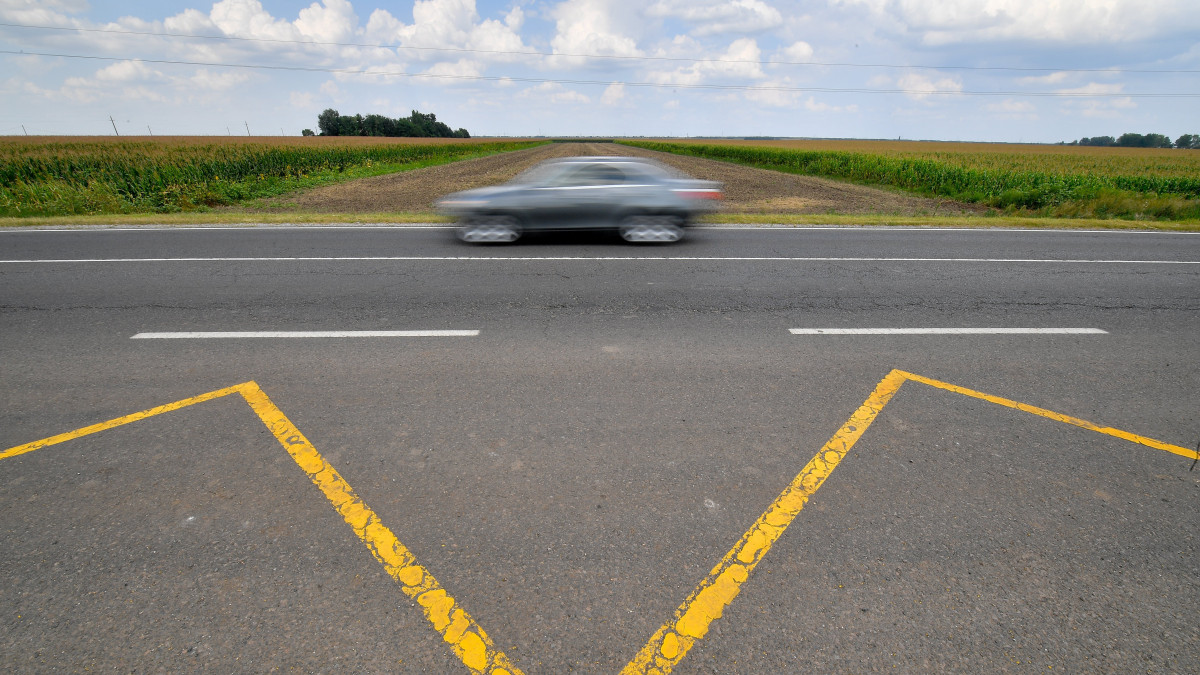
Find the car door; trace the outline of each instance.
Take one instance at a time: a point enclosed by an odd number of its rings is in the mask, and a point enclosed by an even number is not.
[[[614,208],[614,196],[626,182],[625,174],[613,165],[602,163],[582,163],[577,166],[571,167],[537,190],[536,207],[529,216],[543,227],[568,229],[597,226],[611,221]]]

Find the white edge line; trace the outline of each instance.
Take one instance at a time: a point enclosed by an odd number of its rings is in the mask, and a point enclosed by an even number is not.
[[[259,229],[282,230],[331,230],[336,229],[355,230],[410,229],[455,229],[455,224],[430,223],[383,223],[373,224],[351,223],[326,223],[316,224],[294,223],[246,223],[224,224],[168,225],[149,224],[141,226],[119,225],[23,226],[0,228],[0,234],[56,232],[118,232],[240,230]],[[756,230],[771,231],[844,230],[882,232],[897,231],[935,233],[952,232],[985,233],[1082,234],[1145,235],[1177,235],[1198,236],[1200,232],[1183,231],[1103,229],[1067,229],[987,226],[971,227],[907,226],[849,225],[797,225],[782,223],[701,223],[690,226],[700,230]]]
[[[1003,259],[981,258],[914,258],[892,257],[785,257],[679,256],[366,256],[362,257],[202,257],[162,258],[64,259],[22,259],[0,260],[1,264],[140,263],[185,262],[317,262],[460,261],[526,262],[553,261],[682,261],[711,262],[729,261],[737,262],[896,262],[939,263],[1016,263],[1039,264],[1101,264],[1200,265],[1200,260],[1115,260],[1093,259]]]
[[[1108,334],[1105,330],[1094,328],[940,328],[931,327],[927,328],[793,328],[788,331],[794,335],[965,335],[1018,334],[1069,334],[1073,335]]]
[[[278,331],[212,332],[144,332],[133,335],[130,339],[233,339],[256,338],[345,338],[368,337],[471,337],[479,335],[480,330],[406,330],[404,331]]]

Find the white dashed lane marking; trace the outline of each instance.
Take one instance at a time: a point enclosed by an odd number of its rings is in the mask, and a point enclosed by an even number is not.
[[[473,337],[479,335],[479,330],[400,330],[398,331],[256,331],[234,332],[144,332],[133,335],[130,339],[234,339],[257,338],[349,338],[408,337]]]
[[[1095,328],[1076,328],[1062,327],[1034,328],[1006,327],[980,328],[951,328],[928,327],[924,328],[793,328],[788,330],[795,335],[958,335],[1049,334],[1088,335],[1108,334],[1106,330]]]

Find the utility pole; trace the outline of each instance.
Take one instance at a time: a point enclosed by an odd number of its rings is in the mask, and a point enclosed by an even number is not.
[[[22,123],[21,127],[26,137],[27,136],[29,135],[23,124]]]
[[[113,119],[111,115],[110,116],[110,122],[112,125],[114,129],[114,133],[118,136],[119,136],[119,132],[116,127],[115,125],[115,121]]]
[[[245,127],[247,132],[247,136],[250,137],[250,131],[248,125],[248,121],[244,121]]]

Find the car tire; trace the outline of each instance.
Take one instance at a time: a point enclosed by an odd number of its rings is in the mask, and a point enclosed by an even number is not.
[[[457,230],[456,235],[461,241],[478,244],[502,244],[515,242],[521,235],[520,225],[516,218],[511,216],[489,216],[471,220],[460,225]]]
[[[620,235],[628,243],[671,243],[679,241],[684,235],[684,230],[677,222],[676,217],[668,216],[637,215],[628,217],[623,220],[618,230]]]

